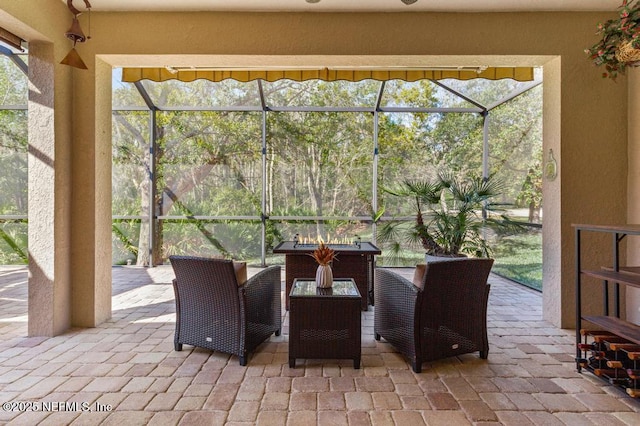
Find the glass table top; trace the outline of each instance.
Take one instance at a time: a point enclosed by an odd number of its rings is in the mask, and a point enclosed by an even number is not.
[[[346,297],[361,297],[353,279],[334,279],[332,288],[318,288],[315,280],[305,279],[296,279],[293,284],[290,297],[319,296]]]

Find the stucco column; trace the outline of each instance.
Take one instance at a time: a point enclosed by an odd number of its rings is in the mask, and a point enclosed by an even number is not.
[[[627,211],[627,222],[631,224],[640,224],[640,218],[640,68],[636,67],[627,68],[628,92],[628,150]],[[626,308],[627,320],[640,325],[640,289],[626,287]],[[627,243],[628,265],[640,265],[640,237],[629,237]]]
[[[68,98],[61,89],[59,97],[54,96],[54,82],[60,82],[61,87],[69,87],[69,73],[61,69],[56,77],[53,44],[40,42],[30,44],[29,48],[28,153],[28,229],[29,251],[28,314],[29,318],[28,329],[29,336],[55,336],[69,328],[71,316],[70,307],[71,292],[69,280],[69,237],[69,211],[68,207],[70,174],[68,124],[64,119],[65,102]]]
[[[94,215],[96,228],[94,232],[96,253],[93,260],[95,264],[95,282],[96,302],[95,307],[96,325],[110,318],[112,314],[112,83],[112,66],[97,57],[95,63],[95,77],[92,83],[95,89],[95,137],[94,144],[96,152],[96,160],[94,165],[95,175],[95,210]]]
[[[561,137],[561,58],[555,58],[543,66],[543,81],[543,190],[544,205],[543,248],[543,317],[556,326],[560,327],[567,323],[566,318],[574,314],[566,311],[572,305],[566,301],[570,298],[562,279],[561,260],[562,256],[561,185],[562,168],[561,159],[562,154]],[[556,176],[548,176],[545,172],[547,164],[550,160],[551,151],[556,162]]]
[[[72,239],[72,260],[71,265],[72,289],[72,326],[93,327],[110,318],[112,305],[111,282],[111,114],[111,67],[87,51],[78,49],[89,70],[73,70],[73,148],[72,152],[73,168],[71,215],[73,226],[71,231]]]

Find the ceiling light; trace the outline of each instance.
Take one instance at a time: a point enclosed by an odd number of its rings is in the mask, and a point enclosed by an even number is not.
[[[304,0],[308,3],[313,4],[318,3],[321,1],[319,0]],[[415,1],[417,0],[413,0]]]
[[[405,5],[409,5],[413,4],[417,2],[417,0],[401,0]]]

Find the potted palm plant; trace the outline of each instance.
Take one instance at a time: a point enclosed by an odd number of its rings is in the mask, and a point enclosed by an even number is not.
[[[520,226],[504,214],[497,214],[495,210],[489,209],[489,201],[500,194],[502,190],[502,183],[494,178],[473,177],[463,180],[450,173],[440,173],[435,180],[412,181],[405,179],[397,189],[382,188],[384,192],[405,199],[411,204],[415,217],[413,223],[408,226],[406,220],[398,219],[383,222],[378,229],[377,237],[380,242],[390,244],[388,255],[391,263],[397,263],[402,251],[403,242],[415,247],[420,245],[425,251],[427,256],[450,257],[462,257],[470,254],[477,257],[490,257],[490,249],[485,236],[488,230],[514,230]]]
[[[600,36],[600,40],[589,48],[584,51],[596,66],[604,66],[605,70],[602,75],[605,78],[616,79],[619,74],[624,74],[626,67],[640,60],[640,0],[623,0],[618,13],[618,17],[598,24],[596,33]]]

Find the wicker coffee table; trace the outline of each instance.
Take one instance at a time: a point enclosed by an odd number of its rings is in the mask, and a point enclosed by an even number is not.
[[[360,369],[361,353],[361,296],[353,279],[334,279],[333,288],[329,289],[319,289],[313,279],[294,279],[290,295],[289,328],[289,366],[294,369],[296,358],[319,359],[353,359],[355,369]]]

